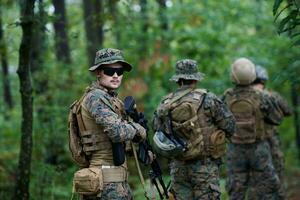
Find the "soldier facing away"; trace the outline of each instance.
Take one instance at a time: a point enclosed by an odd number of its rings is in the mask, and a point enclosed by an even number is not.
[[[235,129],[235,121],[233,116],[225,104],[212,93],[204,89],[196,89],[197,81],[202,80],[204,75],[198,71],[196,61],[189,59],[179,60],[176,64],[176,74],[172,76],[171,81],[175,81],[179,87],[177,90],[164,97],[155,112],[153,124],[156,132],[154,138],[154,146],[159,154],[163,155],[170,160],[171,192],[177,200],[194,200],[199,199],[216,200],[220,199],[219,174],[220,157],[224,154],[225,146],[225,137],[230,138]],[[165,143],[168,138],[175,143],[179,143],[183,148],[178,148],[168,152],[169,145]]]
[[[122,101],[117,96],[116,90],[121,84],[124,71],[130,71],[133,67],[124,60],[121,50],[109,48],[100,50],[96,54],[95,65],[88,69],[95,74],[97,79],[91,86],[86,89],[80,108],[81,118],[81,134],[84,152],[87,156],[89,164],[88,169],[101,169],[100,173],[101,191],[98,195],[90,196],[83,196],[83,199],[120,200],[128,200],[132,199],[131,191],[127,181],[127,165],[126,160],[118,166],[114,163],[114,156],[126,156],[124,155],[113,155],[113,144],[118,144],[124,146],[126,141],[130,141],[139,142],[145,139],[146,135],[145,129],[137,123],[131,122],[124,110]]]
[[[277,194],[279,187],[279,180],[272,163],[269,144],[266,139],[265,130],[265,122],[275,125],[280,124],[280,118],[274,110],[274,105],[268,95],[262,91],[254,89],[251,85],[256,78],[255,67],[251,61],[245,58],[239,58],[231,65],[231,77],[236,87],[227,90],[224,95],[224,100],[227,104],[232,112],[236,120],[236,131],[233,135],[227,149],[227,161],[228,179],[226,184],[226,188],[231,200],[241,200],[245,199],[248,187],[250,186],[250,179],[255,181],[254,189],[256,193],[250,197],[257,199],[269,199],[267,200],[277,199]]]
[[[267,140],[270,146],[271,153],[273,165],[274,165],[276,172],[279,177],[280,181],[280,187],[278,199],[285,199],[284,176],[283,178],[284,164],[284,155],[280,147],[280,138],[278,132],[277,126],[275,125],[270,124],[266,123],[266,130]],[[255,81],[254,82],[253,87],[259,90],[263,90],[269,94],[275,103],[277,108],[282,115],[282,117],[286,117],[291,115],[292,114],[292,110],[289,106],[287,102],[279,93],[265,89],[266,82],[268,81],[269,77],[266,69],[261,66],[257,65],[256,68],[256,74],[257,76]],[[252,192],[255,193],[255,191]]]

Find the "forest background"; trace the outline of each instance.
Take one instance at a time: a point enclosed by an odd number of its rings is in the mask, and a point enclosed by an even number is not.
[[[294,115],[284,120],[279,129],[285,157],[287,193],[290,199],[299,199],[300,187],[300,148],[299,117],[300,71],[299,24],[299,1],[263,0],[209,0],[196,1],[189,0],[35,0],[0,0],[0,47],[2,69],[0,87],[0,199],[70,199],[72,191],[72,175],[78,168],[72,161],[68,148],[67,119],[70,104],[81,96],[84,90],[95,78],[87,69],[93,64],[95,52],[102,48],[112,47],[123,50],[127,61],[133,65],[133,71],[125,74],[123,85],[119,91],[121,99],[130,94],[136,98],[139,110],[143,111],[150,122],[153,113],[161,98],[177,86],[168,80],[175,71],[174,67],[177,60],[185,58],[195,59],[199,65],[199,70],[206,74],[205,79],[199,83],[199,87],[205,88],[219,95],[232,85],[229,76],[230,65],[234,59],[242,56],[250,58],[253,62],[267,68],[270,78],[267,84],[268,89],[280,92],[294,108]],[[130,181],[136,199],[145,199],[132,158],[129,163],[131,172]],[[223,188],[226,175],[224,164],[221,172],[222,198],[227,200],[227,195]],[[169,179],[166,161],[161,160],[166,181]],[[143,168],[144,174],[146,178],[149,168]]]

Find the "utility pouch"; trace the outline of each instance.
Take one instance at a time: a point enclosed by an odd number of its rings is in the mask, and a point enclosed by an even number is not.
[[[224,131],[221,130],[217,130],[213,132],[210,137],[210,153],[212,157],[216,159],[221,157],[225,154],[226,150],[225,135]]]
[[[114,165],[117,166],[118,166],[122,165],[125,161],[125,148],[122,142],[117,142],[119,143],[112,143],[112,147],[113,157]]]
[[[97,195],[99,198],[101,195],[102,190],[103,192],[103,178],[102,169],[100,168],[95,167],[91,167],[89,168],[84,168],[75,172],[73,180],[73,185],[75,192],[81,195],[86,195],[88,196],[93,195]]]

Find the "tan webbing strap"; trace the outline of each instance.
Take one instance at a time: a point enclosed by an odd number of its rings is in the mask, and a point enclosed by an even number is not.
[[[126,169],[122,167],[118,167],[114,168],[102,168],[103,174],[103,179],[104,183],[113,182],[122,182],[127,181],[127,177],[128,177]]]
[[[198,116],[196,114],[195,116],[188,120],[182,123],[179,123],[172,121],[173,125],[173,129],[176,130],[181,129],[179,128],[185,127],[189,125],[191,125],[198,120]]]
[[[79,129],[81,133],[85,131],[86,131],[86,129],[83,122],[81,111],[81,104],[87,93],[86,91],[84,94],[77,103],[78,104],[76,112],[76,115],[78,123]]]
[[[169,102],[167,103],[170,105],[175,102],[189,93],[193,90],[193,88],[189,88],[183,92],[179,95],[174,98],[171,98],[173,99]]]

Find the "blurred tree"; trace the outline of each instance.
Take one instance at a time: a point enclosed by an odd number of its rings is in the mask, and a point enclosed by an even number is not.
[[[31,166],[32,144],[32,137],[33,115],[33,105],[32,88],[30,76],[30,67],[32,43],[32,31],[34,28],[34,6],[35,0],[21,0],[20,3],[21,12],[20,15],[20,21],[23,33],[19,51],[19,66],[17,72],[19,76],[20,84],[20,88],[22,107],[21,142],[17,175],[16,190],[13,199],[28,200],[29,198],[29,189]]]
[[[299,95],[300,87],[300,82],[298,79],[294,79],[290,77],[289,79],[291,84],[291,96],[293,109],[294,123],[295,130],[296,134],[296,143],[298,150],[298,159],[300,162],[300,120],[299,109],[300,99]],[[298,15],[300,16],[300,1],[299,2],[291,0],[287,0],[289,13],[287,18],[285,18],[291,20],[287,22],[288,24],[282,26],[288,26],[286,30],[281,30],[284,31],[282,32],[287,31],[290,38],[294,37],[293,34],[293,29],[295,29],[297,25],[299,25],[300,23],[300,19],[297,20],[299,20],[298,24],[296,23],[296,25],[293,18]],[[296,59],[296,62],[293,62],[290,67],[293,68],[299,69],[300,68],[299,61],[297,62],[298,58],[299,59],[298,55],[297,57],[292,59]],[[296,5],[297,10],[296,11],[290,6],[288,5]],[[281,23],[285,23],[284,20],[282,20]],[[293,12],[295,13],[294,15],[293,17]],[[299,31],[298,36],[300,33]]]
[[[300,120],[299,109],[296,109],[300,107],[299,106],[300,101],[299,94],[300,89],[299,87],[299,83],[294,83],[296,82],[292,81],[291,86],[291,90],[292,104],[294,109],[293,110],[294,119],[294,123],[296,134],[296,143],[298,150],[298,158],[300,162]]]
[[[168,27],[167,11],[166,0],[157,0],[157,2],[159,5],[159,16],[160,26],[162,31],[161,36],[161,44],[163,52],[167,50],[169,47],[169,42],[167,35],[168,37],[168,33],[167,32],[169,28]]]
[[[87,46],[87,50],[89,66],[93,65],[96,51],[102,48],[103,44],[104,37],[103,28],[104,20],[102,0],[83,0],[84,18],[85,30],[86,34]]]
[[[9,74],[7,52],[7,48],[4,36],[3,26],[2,21],[2,16],[3,16],[2,12],[4,4],[0,4],[0,51],[1,59],[3,84],[3,95],[5,104],[7,105],[9,109],[12,109],[13,107],[13,99],[12,99],[10,83]]]
[[[113,23],[112,28],[113,26],[113,31],[115,35],[116,44],[116,48],[120,48],[121,35],[120,28],[118,22],[118,17],[119,19],[118,14],[119,14],[118,11],[117,4],[119,0],[111,0],[107,2],[109,3],[109,9],[110,13]]]
[[[141,24],[142,24],[140,37],[139,42],[140,40],[140,47],[139,51],[141,55],[141,56],[143,59],[146,55],[147,57],[148,47],[148,31],[149,27],[148,16],[148,8],[147,4],[148,4],[147,0],[139,0],[141,11],[140,9],[141,20]]]
[[[48,77],[46,76],[45,67],[44,62],[45,64],[45,52],[47,47],[46,44],[46,35],[45,31],[46,31],[47,14],[45,11],[45,4],[44,0],[38,0],[38,11],[36,15],[36,19],[37,19],[35,28],[33,34],[34,32],[35,37],[33,37],[32,48],[32,53],[31,72],[33,76],[33,80],[34,88],[37,94],[40,95],[44,93],[47,89],[48,85]]]
[[[64,63],[69,64],[71,63],[70,51],[68,39],[67,30],[67,20],[66,15],[65,0],[52,0],[53,5],[55,9],[54,14],[55,14],[55,18],[53,24],[54,24],[55,34],[56,58],[60,61]]]

